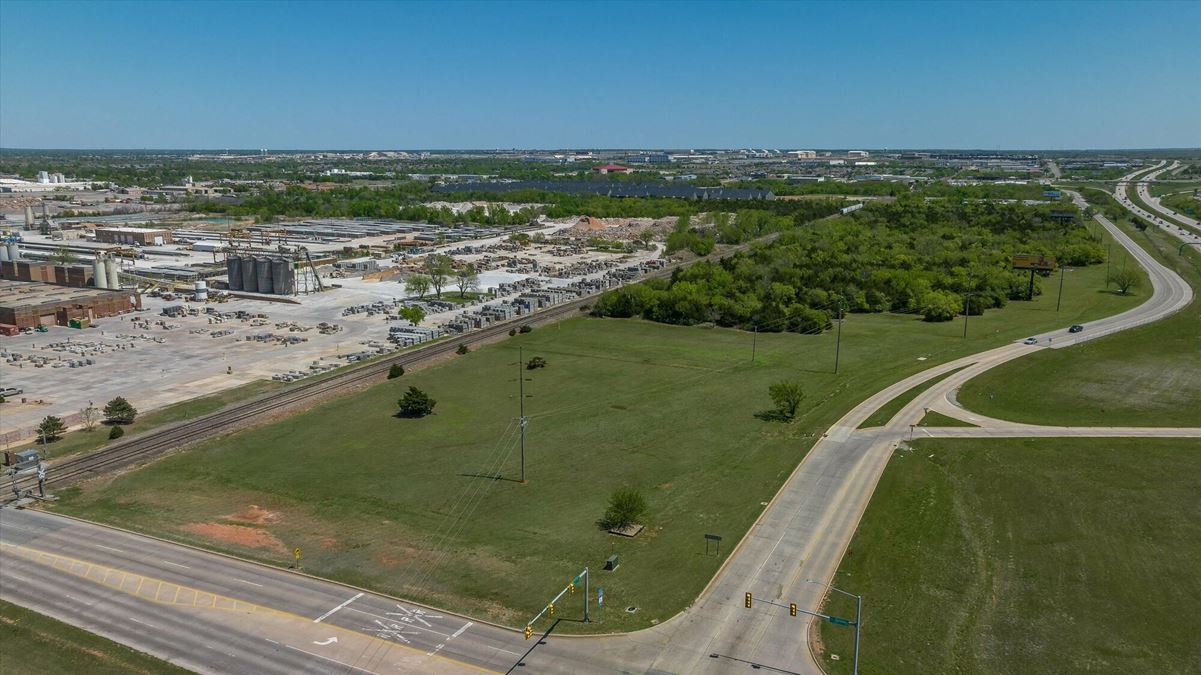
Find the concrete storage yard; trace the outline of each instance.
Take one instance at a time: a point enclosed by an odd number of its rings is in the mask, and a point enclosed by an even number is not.
[[[97,320],[85,331],[50,325],[49,332],[17,335],[0,340],[0,374],[6,386],[24,390],[6,404],[0,424],[0,445],[18,445],[35,439],[33,429],[45,415],[58,415],[71,426],[90,401],[98,407],[117,395],[127,397],[141,412],[259,380],[291,381],[439,336],[467,331],[589,292],[634,280],[657,267],[660,249],[639,250],[629,254],[598,252],[579,245],[537,244],[521,247],[506,241],[508,234],[442,245],[435,250],[480,268],[477,293],[463,301],[451,278],[443,290],[444,302],[437,302],[430,291],[422,301],[410,298],[403,282],[406,271],[420,270],[420,255],[378,258],[380,272],[366,275],[319,268],[327,292],[281,297],[277,300],[235,298],[225,302],[189,302],[182,298],[142,296],[143,310]],[[152,252],[158,249],[176,251],[178,256],[165,260],[173,266],[212,261],[213,252],[187,250],[180,246],[146,247],[147,256],[130,269],[139,274],[165,263]],[[401,305],[420,303],[428,315],[419,328],[394,316]],[[328,249],[374,242],[391,236],[346,241]],[[566,228],[568,224],[552,224],[535,230],[550,234]]]

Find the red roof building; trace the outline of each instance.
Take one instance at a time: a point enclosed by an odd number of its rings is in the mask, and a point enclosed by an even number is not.
[[[612,164],[608,164],[606,165],[594,167],[594,171],[602,174],[615,173],[627,173],[632,170],[628,167]]]

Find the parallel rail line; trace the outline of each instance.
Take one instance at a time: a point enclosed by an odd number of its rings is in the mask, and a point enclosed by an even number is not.
[[[482,328],[478,330],[368,362],[351,366],[333,375],[297,384],[282,391],[268,393],[245,401],[233,403],[215,412],[152,430],[98,451],[66,459],[48,466],[46,486],[63,486],[133,464],[202,441],[235,432],[283,412],[383,380],[393,364],[409,366],[452,354],[460,344],[477,344],[507,334],[510,329],[525,323],[545,323],[577,313],[580,308],[600,296],[598,292]],[[698,260],[674,262],[637,280],[670,276],[675,271]],[[728,249],[712,258],[720,259],[776,238],[775,234]],[[36,480],[32,475],[18,478],[17,489],[23,496],[36,489]],[[0,504],[17,499],[10,489],[0,494]]]

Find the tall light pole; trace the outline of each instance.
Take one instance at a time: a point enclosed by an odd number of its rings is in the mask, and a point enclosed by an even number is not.
[[[1057,303],[1056,312],[1060,311],[1063,288],[1064,282],[1065,272],[1068,271],[1068,267],[1062,266],[1060,268],[1061,272],[1061,276],[1059,286],[1057,299]]]
[[[841,328],[843,320],[843,304],[842,299],[839,299],[838,304],[838,318],[836,344],[836,354],[834,372],[836,375],[839,369],[840,357],[841,333]]]
[[[810,583],[821,586],[855,599],[856,601],[856,611],[855,620],[853,624],[855,628],[853,665],[853,675],[858,675],[859,650],[861,625],[861,618],[862,596],[850,593],[841,589],[836,588],[833,585],[810,579],[806,579],[806,583]]]
[[[968,321],[970,314],[970,300],[971,292],[967,292],[965,295],[964,311],[965,317],[963,334],[963,338],[966,339],[968,332]]]
[[[526,482],[525,473],[525,432],[527,421],[524,411],[524,384],[523,361],[523,349],[519,347],[518,371],[519,391],[519,416],[520,438],[520,482],[524,484]]]

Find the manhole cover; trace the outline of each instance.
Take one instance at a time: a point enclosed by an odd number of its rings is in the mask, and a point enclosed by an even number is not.
[[[629,606],[624,610],[628,613],[634,613],[638,611],[638,608],[635,606]]]

